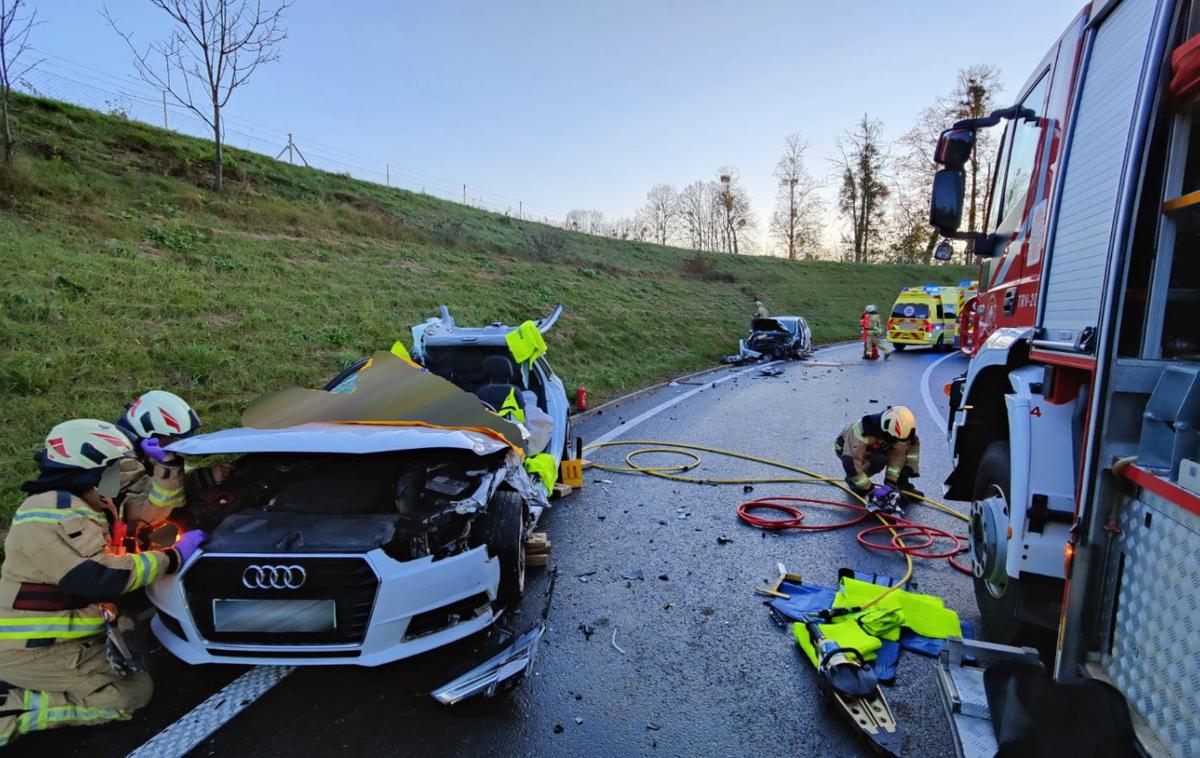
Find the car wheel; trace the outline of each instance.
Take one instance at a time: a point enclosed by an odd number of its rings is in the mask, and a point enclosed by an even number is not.
[[[489,503],[487,512],[480,521],[481,533],[474,544],[486,544],[491,555],[500,560],[500,578],[497,600],[508,607],[514,605],[523,595],[525,578],[524,503],[514,491],[500,490]]]
[[[1030,636],[1030,626],[1016,617],[1019,580],[1010,576],[1002,583],[995,583],[979,577],[974,577],[974,592],[981,615],[983,625],[987,639],[1003,644],[1013,644]],[[995,441],[987,447],[978,466],[972,499],[981,500],[989,495],[989,491],[998,491],[1007,501],[1009,496],[1011,465],[1009,443],[1005,441]]]
[[[574,448],[573,423],[568,416],[566,423],[565,434],[565,438],[563,446],[561,460],[570,460],[574,458]]]

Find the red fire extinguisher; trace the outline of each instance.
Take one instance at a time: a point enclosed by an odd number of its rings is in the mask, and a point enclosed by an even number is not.
[[[576,397],[576,411],[581,412],[587,410],[587,391],[584,385],[580,385],[577,390]]]

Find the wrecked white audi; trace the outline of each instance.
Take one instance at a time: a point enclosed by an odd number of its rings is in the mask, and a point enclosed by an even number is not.
[[[488,627],[519,601],[524,589],[524,546],[544,508],[568,435],[562,383],[526,399],[521,415],[500,416],[482,392],[470,392],[404,356],[381,351],[337,378],[325,390],[288,389],[259,398],[243,415],[241,427],[200,435],[172,444],[169,449],[189,459],[218,455],[233,459],[232,473],[220,482],[201,476],[188,485],[188,506],[171,517],[183,529],[204,528],[211,538],[178,573],[152,585],[148,595],[158,611],[151,628],[168,651],[190,663],[377,666],[449,644]],[[526,669],[541,630],[524,636],[471,682],[493,689],[497,680]],[[552,419],[538,443],[532,431],[538,419]],[[521,356],[536,370],[540,354]],[[557,391],[562,408],[545,399]],[[478,387],[500,384],[496,376]],[[450,703],[461,694],[438,698]]]

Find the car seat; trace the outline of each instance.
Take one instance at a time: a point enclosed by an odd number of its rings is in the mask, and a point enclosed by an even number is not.
[[[491,355],[486,357],[483,363],[483,372],[486,383],[477,389],[474,394],[497,411],[501,409],[510,395],[514,398],[515,402],[523,412],[526,408],[526,403],[521,390],[513,383],[514,367],[510,359],[501,355]]]

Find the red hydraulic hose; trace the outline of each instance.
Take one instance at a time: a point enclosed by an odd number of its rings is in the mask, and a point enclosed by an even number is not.
[[[801,497],[763,497],[741,503],[737,509],[738,518],[753,527],[770,530],[831,531],[859,524],[874,513],[863,506],[850,503]],[[970,575],[972,571],[953,559],[968,550],[965,538],[938,528],[910,521],[902,517],[884,512],[877,512],[887,522],[868,526],[858,531],[855,539],[866,549],[902,553],[916,559],[947,560],[952,567],[961,572]],[[853,518],[829,524],[803,524],[805,514],[792,503],[804,503],[848,509],[857,513]],[[872,542],[868,537],[885,529],[894,532],[889,543]],[[784,514],[783,518],[772,518],[753,514],[755,510],[767,510]],[[932,549],[939,539],[950,544],[944,549]],[[906,540],[921,540],[913,544]]]

